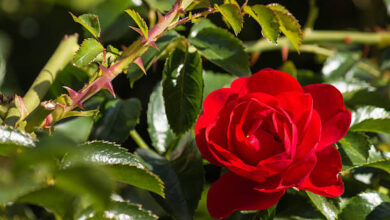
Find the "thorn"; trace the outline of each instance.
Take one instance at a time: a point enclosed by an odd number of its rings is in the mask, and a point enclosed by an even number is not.
[[[79,94],[79,93],[70,88],[66,86],[61,86],[65,89],[66,89],[71,99],[72,99],[78,96]]]
[[[45,121],[43,127],[43,128],[48,129],[52,128],[51,127],[52,121],[53,123],[53,118],[52,114],[49,114],[45,119]]]
[[[15,95],[15,105],[19,111],[20,115],[20,119],[23,120],[26,116],[27,118],[28,112],[27,108],[26,108],[22,98],[21,96]]]
[[[260,52],[255,52],[251,55],[250,60],[250,66],[253,67],[255,65],[259,58],[261,54]]]
[[[139,58],[135,59],[134,63],[143,71],[146,76],[146,70],[145,70],[143,62],[141,57],[137,57]]]
[[[157,50],[160,51],[160,50],[154,41],[150,41],[152,42],[149,42],[150,46],[151,46]]]
[[[142,31],[141,30],[141,29],[131,26],[129,26],[129,27],[141,35],[141,37],[145,37]]]
[[[110,81],[108,82],[105,84],[104,84],[103,88],[108,90],[114,98],[116,98],[115,91],[114,93],[113,87]]]
[[[157,12],[158,18],[158,22],[161,22],[166,19],[164,17],[159,11]]]
[[[288,60],[288,58],[289,48],[286,46],[285,46],[281,48],[282,59],[284,62]]]

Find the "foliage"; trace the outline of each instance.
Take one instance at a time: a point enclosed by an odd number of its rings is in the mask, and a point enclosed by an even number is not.
[[[19,48],[19,39],[9,39],[5,32],[0,32],[0,81],[1,85],[0,106],[0,219],[213,219],[207,214],[206,197],[210,185],[225,171],[203,160],[195,142],[193,127],[201,111],[203,101],[212,91],[227,86],[238,77],[248,76],[265,66],[279,68],[295,77],[301,84],[326,83],[333,85],[342,92],[346,105],[352,114],[352,123],[348,134],[336,144],[343,161],[342,177],[345,184],[345,194],[338,198],[327,198],[308,192],[289,189],[276,206],[260,211],[238,211],[228,219],[385,219],[390,217],[390,55],[390,34],[386,29],[380,32],[330,31],[313,29],[318,13],[317,1],[311,0],[306,25],[301,17],[295,16],[288,9],[295,13],[294,7],[285,7],[277,3],[266,4],[253,1],[219,0],[134,0],[68,1],[55,0],[51,1],[37,1],[44,9],[26,4],[30,12],[42,13],[51,6],[73,11],[66,18],[82,31],[79,44],[75,35],[65,37],[25,96],[21,98],[23,83],[33,83],[33,79],[24,71],[22,80],[16,84],[10,62],[16,59],[19,66],[31,58],[45,56],[36,48],[33,56],[9,60],[11,40]],[[28,10],[12,11],[16,4],[5,0],[0,7],[6,19],[15,20]],[[48,72],[52,79],[42,78]],[[390,2],[385,0],[382,4],[389,6]],[[282,61],[279,54],[274,50],[281,50]],[[326,7],[318,1],[319,8]],[[332,12],[320,11],[330,16]]]

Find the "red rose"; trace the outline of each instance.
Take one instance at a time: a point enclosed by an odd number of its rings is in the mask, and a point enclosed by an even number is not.
[[[261,210],[266,209],[276,204],[287,188],[294,187],[328,197],[340,196],[344,190],[343,182],[338,174],[342,167],[340,155],[333,145],[345,135],[351,122],[351,113],[345,109],[342,95],[334,86],[322,84],[316,84],[303,87],[289,74],[271,69],[265,69],[249,77],[240,78],[232,82],[231,87],[217,90],[211,93],[206,99],[203,105],[203,111],[196,124],[196,141],[200,151],[204,157],[214,165],[226,167],[229,171],[221,176],[211,187],[208,194],[207,203],[210,214],[216,218],[223,218],[227,217],[237,210]]]

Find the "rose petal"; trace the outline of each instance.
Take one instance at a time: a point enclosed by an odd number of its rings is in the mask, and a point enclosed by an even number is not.
[[[313,112],[308,112],[306,113],[311,115],[308,126],[304,131],[303,129],[304,125],[303,124],[307,122],[300,122],[297,126],[299,130],[299,138],[297,150],[295,158],[295,160],[299,160],[304,159],[304,158],[309,156],[316,151],[316,148],[319,142],[321,134],[321,120],[319,114],[315,111],[311,111]]]
[[[342,166],[340,154],[332,145],[330,145],[320,151],[316,152],[317,159],[317,163],[310,175],[302,185],[297,188],[307,190],[323,196],[332,197],[336,197],[342,195],[344,191],[344,187],[343,182],[341,178],[338,174],[341,170]]]
[[[208,209],[211,216],[215,218],[225,218],[231,215],[234,211],[241,210],[263,210],[273,206],[279,201],[280,197],[284,194],[284,190],[276,192],[270,193],[265,193],[254,189],[257,183],[243,178],[231,172],[227,172],[216,181],[211,187],[208,193],[207,202]]]
[[[231,83],[230,88],[235,89],[244,93],[246,93],[246,85],[249,78],[250,77],[241,77],[235,80]]]
[[[342,95],[334,86],[325,84],[312,84],[304,87],[305,92],[310,93],[313,98],[314,108],[319,114],[321,118],[322,124],[322,132],[318,150],[320,150],[327,146],[335,143],[339,140],[346,135],[351,122],[351,115],[349,111],[345,109],[344,101]]]
[[[247,86],[248,93],[252,93],[261,92],[269,94],[275,96],[284,92],[294,91],[299,92],[304,92],[302,88],[296,79],[290,75],[284,72],[270,69],[264,69],[254,74],[248,79]]]
[[[284,92],[275,97],[278,101],[281,108],[286,111],[293,121],[297,124],[301,121],[307,121],[309,115],[308,115],[304,113],[309,112],[312,110],[313,106],[313,100],[310,94],[306,94],[297,92]]]

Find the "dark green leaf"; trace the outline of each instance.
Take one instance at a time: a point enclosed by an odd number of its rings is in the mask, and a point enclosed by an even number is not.
[[[146,53],[142,56],[142,60],[146,71],[152,66],[153,62],[154,62],[163,54],[170,44],[177,42],[175,41],[179,39],[180,39],[180,35],[176,32],[174,31],[170,31],[156,41],[156,44],[160,50],[156,50],[155,48],[149,48]],[[127,76],[129,79],[131,86],[132,87],[135,81],[136,81],[145,75],[141,69],[136,65],[131,65],[128,71]]]
[[[386,195],[375,192],[365,192],[349,199],[347,203],[340,214],[339,218],[340,220],[363,219],[383,219],[390,217],[390,198]],[[380,216],[383,218],[371,218],[375,216]]]
[[[171,160],[170,162],[177,175],[179,179],[181,188],[189,210],[192,216],[194,212],[198,205],[203,189],[205,172],[204,174],[203,166],[202,157],[198,149],[194,138],[191,131],[190,131],[180,140],[175,150],[170,154]]]
[[[292,61],[288,61],[284,62],[284,63],[281,68],[281,71],[283,71],[290,74],[291,75],[295,78],[297,78],[297,73],[298,73],[297,69],[295,65]]]
[[[197,33],[203,29],[208,28],[213,28],[217,27],[216,25],[212,23],[209,19],[205,18],[200,21],[201,22],[196,23],[191,27],[189,37],[196,37]]]
[[[98,38],[100,37],[100,33],[101,31],[99,19],[97,15],[91,14],[84,14],[78,17],[77,17],[71,13],[72,18],[73,16],[74,21],[80,24],[87,30],[96,38]]]
[[[135,204],[125,201],[111,201],[110,205],[104,212],[101,217],[97,212],[90,208],[85,210],[77,217],[78,220],[85,219],[99,219],[103,218],[106,219],[123,220],[127,219],[136,220],[155,220],[159,218],[155,215],[149,211],[142,208],[141,205]]]
[[[103,52],[104,48],[97,40],[91,38],[87,38],[89,39],[84,40],[80,48],[74,57],[73,62],[76,66],[81,67],[86,65],[94,61],[101,52]]]
[[[200,112],[202,101],[203,88],[202,67],[201,56],[197,53],[192,53],[186,52],[180,49],[176,49],[168,58],[165,64],[163,72],[163,94],[166,112],[169,124],[173,131],[178,134],[183,133],[192,127]]]
[[[105,167],[109,173],[115,180],[154,192],[164,197],[163,190],[163,184],[161,180],[147,169],[133,154],[129,153],[126,149],[122,148],[117,145],[107,142],[103,142],[95,141],[97,142],[92,142],[82,145],[73,153],[69,153],[63,160],[64,167],[65,166],[82,163],[91,163]]]
[[[97,123],[93,135],[94,139],[99,139],[118,142],[124,142],[129,135],[130,130],[134,129],[139,120],[141,112],[141,102],[137,99],[133,98],[128,100],[117,99],[107,102],[104,107],[103,112],[103,116]]]
[[[153,92],[150,97],[147,114],[148,130],[152,143],[156,150],[160,153],[165,153],[169,147],[175,142],[176,136],[174,132],[170,129],[168,121],[165,110],[164,102],[162,92],[162,86],[160,82],[155,88]]]
[[[297,19],[282,6],[278,4],[271,4],[266,6],[271,9],[274,13],[279,24],[279,27],[282,32],[289,40],[297,51],[299,51],[299,46],[301,45],[302,41],[303,34],[301,30],[301,27]]]
[[[270,40],[272,42],[276,44],[277,43],[277,39],[279,36],[279,25],[278,21],[275,16],[274,12],[269,8],[263,5],[255,5],[251,7],[247,6],[244,7],[244,11],[252,17],[259,23],[262,28],[262,35],[266,38]]]
[[[73,219],[75,213],[80,204],[78,202],[77,197],[71,194],[52,186],[37,190],[23,196],[17,200],[17,202],[26,203],[37,205],[41,206],[48,209],[55,214],[58,218],[65,219]]]
[[[334,201],[328,198],[316,194],[309,191],[306,191],[307,195],[308,195],[312,202],[319,211],[329,220],[336,220],[339,212],[339,210],[334,203]]]
[[[206,28],[199,31],[196,35],[189,39],[190,42],[201,54],[203,56],[213,63],[217,65],[222,68],[228,72],[238,76],[248,76],[251,72],[249,68],[249,57],[244,50],[244,48],[241,41],[236,38],[231,34],[225,30],[220,28]]]
[[[160,156],[152,151],[143,149],[139,148],[141,149],[137,149],[137,154],[150,165],[152,166],[152,171],[157,175],[164,181],[165,185],[165,193],[166,199],[161,199],[163,198],[157,196],[153,196],[156,200],[165,210],[177,219],[184,220],[193,219],[184,196],[183,191],[180,184],[180,181],[172,166],[166,158]]]
[[[231,83],[236,77],[226,74],[215,73],[211,71],[205,71],[203,74],[204,84],[204,88],[203,99],[204,99],[212,92],[218,89],[225,87],[229,87]]]
[[[215,5],[215,7],[222,15],[227,24],[232,27],[232,28],[237,36],[239,32],[240,32],[243,26],[243,16],[242,16],[240,7],[236,4],[225,3],[227,4],[219,5],[221,6]]]
[[[60,134],[61,134],[70,138],[76,143],[81,143],[87,141],[91,132],[93,125],[93,118],[91,117],[76,117],[76,118],[54,125],[55,133]]]

